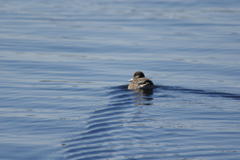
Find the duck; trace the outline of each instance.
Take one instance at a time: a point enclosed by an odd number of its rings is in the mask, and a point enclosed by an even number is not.
[[[145,76],[143,72],[142,71],[138,71],[134,73],[133,78],[129,80],[130,82],[129,86],[128,84],[128,89],[152,89],[154,88],[154,84],[153,83],[150,79],[151,78],[145,78]]]

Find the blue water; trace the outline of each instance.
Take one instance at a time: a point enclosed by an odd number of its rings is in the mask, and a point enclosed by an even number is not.
[[[60,0],[43,1],[34,0],[2,1],[0,5],[0,142],[0,160],[60,159],[73,160],[118,160],[189,159],[217,159],[236,160],[240,159],[240,46],[240,2],[236,0],[223,1],[211,0],[194,1],[162,0],[135,1],[119,0],[70,0],[66,1]],[[128,81],[138,69],[143,71],[148,78],[152,78],[156,88],[151,91],[133,91],[127,89]]]

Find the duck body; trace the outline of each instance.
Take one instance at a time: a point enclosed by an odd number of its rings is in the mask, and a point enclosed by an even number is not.
[[[129,86],[128,84],[128,89],[152,89],[154,88],[154,84],[153,83],[149,78],[145,78],[145,75],[142,73],[144,72],[139,71],[135,72],[135,73],[133,77],[133,79],[129,80],[130,82]]]

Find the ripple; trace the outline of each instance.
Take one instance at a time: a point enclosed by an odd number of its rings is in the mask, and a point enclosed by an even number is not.
[[[196,89],[189,89],[181,87],[175,86],[158,86],[158,88],[160,88],[164,90],[181,91],[179,92],[189,93],[200,94],[205,95],[211,97],[219,97],[230,98],[238,100],[240,100],[240,94],[227,93],[223,92],[213,91],[206,90]]]
[[[143,139],[136,135],[141,133],[134,128],[134,126],[138,126],[142,123],[146,121],[146,119],[135,117],[134,119],[130,116],[132,111],[135,107],[135,103],[133,95],[141,94],[139,93],[132,93],[128,90],[125,89],[127,85],[120,86],[105,88],[108,90],[107,95],[110,103],[106,105],[106,107],[94,110],[89,116],[88,120],[86,122],[86,131],[79,133],[79,138],[75,138],[62,142],[67,150],[66,154],[69,159],[86,159],[91,158],[98,157],[98,159],[103,159],[107,157],[109,158],[117,153],[114,148],[118,148],[118,150],[126,150],[126,145],[128,146],[129,142],[125,142],[130,140],[127,138],[129,135],[133,135],[133,139]],[[121,147],[115,146],[118,144],[122,144],[126,143]],[[142,125],[146,127],[148,126]]]
[[[53,82],[66,83],[93,83],[95,82],[81,81],[67,81],[53,80],[42,80],[39,82]]]

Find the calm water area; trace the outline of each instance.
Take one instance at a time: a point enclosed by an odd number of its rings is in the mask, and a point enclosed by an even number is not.
[[[164,159],[175,160],[240,160],[240,0],[234,0],[143,0],[65,0],[0,0],[0,136],[0,160],[7,160],[160,160]],[[146,77],[151,78],[156,86],[153,90],[145,91],[127,90],[128,82],[136,71],[143,71]]]

